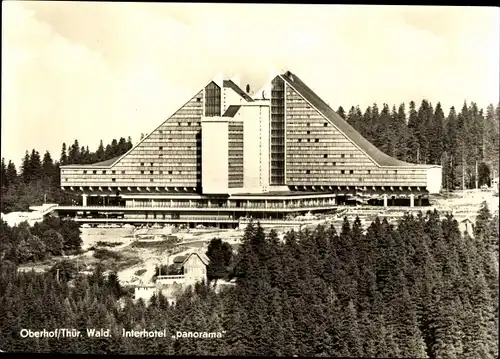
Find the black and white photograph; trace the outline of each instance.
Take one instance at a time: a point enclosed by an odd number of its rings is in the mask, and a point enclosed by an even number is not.
[[[483,6],[350,5],[328,4],[27,1],[2,1],[0,293],[0,352],[22,355],[43,353],[117,355],[492,359],[499,357],[499,235],[500,9]]]

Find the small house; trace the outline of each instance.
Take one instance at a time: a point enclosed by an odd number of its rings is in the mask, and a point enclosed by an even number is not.
[[[467,232],[468,235],[472,237],[474,232],[474,223],[469,216],[459,221],[459,228],[461,232],[462,233]]]

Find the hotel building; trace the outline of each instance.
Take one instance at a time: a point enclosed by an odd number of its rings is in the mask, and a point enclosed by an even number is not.
[[[333,210],[339,205],[357,204],[389,206],[393,205],[416,206],[425,204],[429,194],[439,193],[441,185],[441,166],[406,163],[386,155],[368,141],[334,111],[297,76],[289,71],[277,76],[259,92],[251,96],[240,88],[233,80],[212,80],[173,114],[125,154],[117,158],[89,165],[69,165],[61,167],[61,186],[65,190],[81,194],[81,206],[60,206],[57,211],[63,215],[76,215],[79,221],[96,222],[110,219],[114,221],[136,223],[181,223],[195,225],[200,223],[237,224],[241,218],[270,219],[284,219],[290,214]]]

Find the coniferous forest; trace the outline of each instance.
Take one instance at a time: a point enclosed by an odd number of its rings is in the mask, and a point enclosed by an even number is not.
[[[22,160],[21,168],[19,174],[12,160],[7,161],[2,157],[1,164],[1,191],[0,212],[5,213],[17,211],[27,211],[30,205],[39,205],[43,203],[72,204],[77,198],[60,189],[60,166],[72,164],[89,164],[108,160],[122,155],[132,148],[132,142],[130,136],[127,141],[122,137],[119,141],[115,139],[104,148],[102,140],[96,152],[90,152],[88,146],[80,146],[77,139],[69,148],[63,143],[59,160],[54,160],[53,156],[47,151],[42,158],[37,150],[27,151]]]
[[[259,225],[249,224],[238,252],[226,269],[237,282],[216,292],[211,282],[188,288],[172,306],[163,296],[154,296],[147,305],[141,300],[134,302],[129,292],[120,286],[115,272],[105,276],[98,266],[90,276],[69,270],[56,273],[18,272],[14,261],[0,260],[0,312],[0,348],[5,351],[30,352],[209,355],[310,356],[442,358],[498,358],[498,216],[494,219],[485,205],[478,215],[474,237],[461,234],[457,222],[450,216],[440,219],[437,212],[404,217],[396,227],[376,218],[364,234],[358,217],[352,224],[346,218],[339,234],[334,227],[319,226],[314,230],[287,233],[281,242],[274,231],[266,234]],[[21,328],[37,329],[74,328],[84,332],[89,328],[110,328],[112,336],[107,338],[19,338]],[[223,332],[221,338],[122,338],[122,330],[164,330],[173,335],[177,332]],[[216,262],[216,249],[209,253]]]

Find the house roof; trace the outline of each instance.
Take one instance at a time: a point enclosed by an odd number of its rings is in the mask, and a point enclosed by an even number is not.
[[[117,156],[110,159],[103,161],[90,164],[74,164],[62,166],[61,167],[107,167],[111,166],[114,162],[118,160],[121,156]]]
[[[411,166],[426,167],[421,165],[417,165],[401,161],[390,156],[384,153],[372,144],[359,133],[339,115],[323,100],[312,90],[297,76],[289,71],[288,71],[280,76],[306,100],[311,104],[326,118],[335,126],[346,135],[348,136],[350,140],[366,153],[380,166],[395,166],[399,167],[404,166]]]
[[[209,261],[209,259],[204,253],[192,252],[194,253],[190,253],[184,260],[182,264],[183,266],[191,256],[196,255],[199,257],[202,262],[206,265],[208,265]]]
[[[183,263],[187,257],[187,255],[182,255],[184,256],[178,256],[174,258],[173,263]]]
[[[224,112],[223,117],[234,117],[237,113],[241,107],[241,105],[230,105],[227,109],[225,113]]]
[[[223,83],[223,87],[229,88],[233,89],[236,93],[242,97],[248,102],[253,102],[254,100],[250,96],[231,80],[224,80]]]

